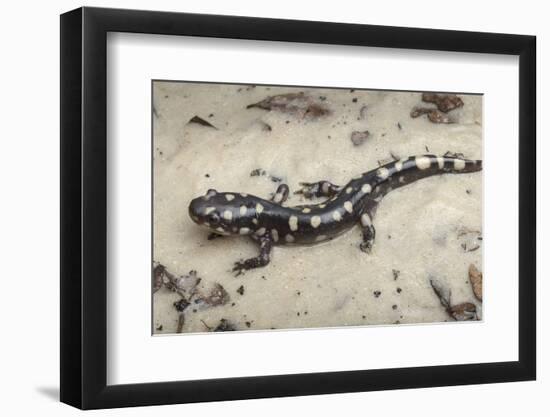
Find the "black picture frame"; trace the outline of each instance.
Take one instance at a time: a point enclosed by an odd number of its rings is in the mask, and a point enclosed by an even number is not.
[[[88,409],[336,393],[533,380],[536,376],[536,66],[536,38],[532,36],[334,23],[178,13],[94,8],[84,7],[61,15],[61,214],[61,401],[79,408]],[[107,90],[106,49],[108,32],[121,32],[312,43],[515,55],[519,57],[519,294],[519,361],[491,363],[248,377],[107,386],[107,304],[106,246],[107,242],[107,122],[106,99]]]

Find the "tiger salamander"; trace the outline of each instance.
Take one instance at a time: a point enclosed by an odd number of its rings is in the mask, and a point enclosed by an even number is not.
[[[269,263],[271,250],[274,245],[291,244],[311,244],[329,240],[359,224],[362,229],[362,241],[359,246],[362,251],[369,253],[374,243],[375,231],[372,220],[379,202],[390,191],[420,179],[443,173],[470,173],[482,170],[482,160],[469,160],[452,156],[420,155],[394,161],[357,176],[343,186],[336,185],[326,180],[310,183],[299,183],[303,187],[296,192],[309,199],[316,197],[328,198],[319,204],[301,205],[290,207],[282,206],[289,194],[289,187],[285,184],[280,185],[270,201],[249,194],[233,192],[221,192],[211,189],[203,196],[193,199],[189,206],[189,214],[194,222],[210,229],[217,234],[249,236],[259,243],[259,256],[236,262],[233,269],[238,275],[247,270],[264,266]]]

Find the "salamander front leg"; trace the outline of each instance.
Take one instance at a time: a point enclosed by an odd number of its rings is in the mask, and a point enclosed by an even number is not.
[[[276,191],[276,192],[271,199],[274,203],[281,204],[283,204],[288,198],[289,193],[289,189],[288,185],[284,184],[280,184]]]
[[[270,261],[270,254],[272,247],[272,242],[271,238],[265,237],[259,238],[260,247],[260,251],[259,256],[240,261],[235,263],[232,271],[236,273],[235,276],[238,276],[244,273],[244,271],[260,267],[266,266]]]
[[[296,191],[295,190],[295,194],[302,194],[305,198],[310,199],[316,197],[331,197],[337,194],[342,188],[342,187],[325,180],[312,183],[304,182],[299,182],[302,188]]]
[[[365,213],[361,216],[362,237],[362,241],[360,245],[360,250],[368,254],[371,253],[372,248],[374,243],[375,235],[375,229],[372,223],[372,220],[369,214]]]

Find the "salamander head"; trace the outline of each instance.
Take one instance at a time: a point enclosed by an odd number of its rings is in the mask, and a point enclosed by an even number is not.
[[[245,201],[244,195],[232,193],[219,193],[211,188],[204,196],[193,199],[189,206],[189,215],[194,222],[200,225],[208,228],[215,233],[224,235],[237,234],[246,235],[253,233],[252,212],[248,206],[250,206],[250,201]]]

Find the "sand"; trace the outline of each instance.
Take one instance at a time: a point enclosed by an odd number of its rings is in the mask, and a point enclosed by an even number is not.
[[[377,237],[371,254],[362,253],[358,247],[362,236],[358,227],[329,242],[313,246],[275,247],[270,265],[236,277],[231,271],[234,261],[257,255],[257,244],[246,238],[231,236],[208,241],[208,231],[192,222],[187,211],[190,200],[212,188],[221,191],[244,192],[268,199],[278,185],[271,177],[279,178],[290,187],[291,195],[286,205],[307,204],[303,197],[292,193],[299,188],[299,182],[326,179],[342,185],[355,175],[378,167],[378,161],[389,162],[392,154],[399,157],[428,153],[442,155],[447,151],[463,153],[466,158],[482,160],[482,96],[461,94],[464,106],[448,113],[457,123],[435,125],[424,116],[414,119],[409,116],[413,107],[422,105],[421,93],[336,89],[322,89],[166,82],[155,82],[153,102],[154,214],[154,261],[162,264],[174,275],[183,275],[194,269],[202,279],[199,290],[206,293],[217,283],[223,286],[231,299],[225,305],[206,308],[187,307],[183,333],[203,332],[216,327],[222,318],[239,330],[283,329],[364,325],[452,322],[430,285],[430,279],[451,293],[451,303],[474,302],[481,319],[481,305],[474,297],[468,277],[468,266],[473,263],[482,271],[482,248],[468,251],[481,242],[472,234],[460,235],[465,230],[482,231],[482,173],[437,175],[391,192],[381,201],[374,221]],[[331,109],[331,115],[315,119],[245,107],[272,95],[300,91],[316,97],[327,97],[322,103]],[[153,330],[155,334],[176,332],[179,315],[172,304],[181,297],[163,287],[153,295]],[[359,147],[350,140],[352,131],[370,131],[369,139]],[[214,125],[217,129],[187,122],[196,115]],[[258,168],[266,171],[266,175],[250,176],[251,172]],[[367,105],[366,117],[360,118],[360,109]]]

